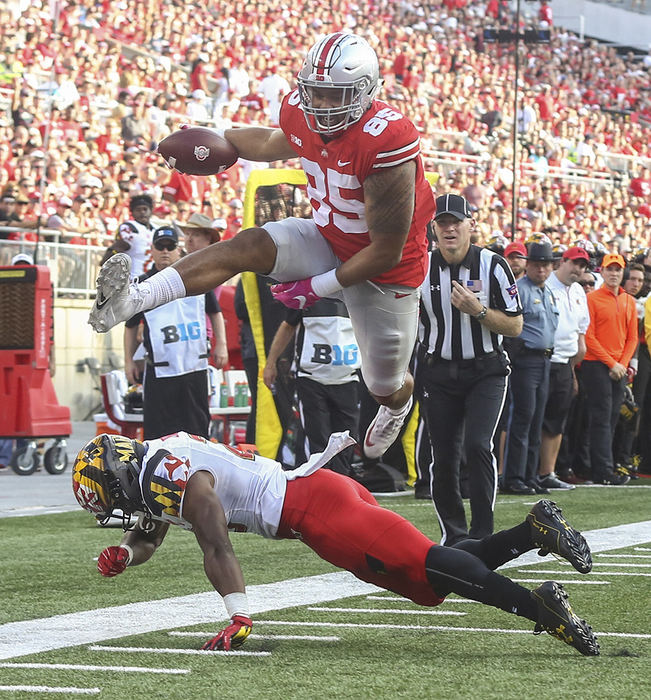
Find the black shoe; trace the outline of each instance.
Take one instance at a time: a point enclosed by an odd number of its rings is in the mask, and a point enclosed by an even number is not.
[[[594,480],[595,484],[616,486],[623,485],[627,484],[630,480],[630,476],[623,474],[618,474],[612,471],[607,473],[603,478]]]
[[[535,494],[544,495],[550,493],[549,489],[543,486],[536,481],[531,481],[526,484],[533,490]]]
[[[420,500],[431,500],[431,496],[429,486],[421,487],[423,486],[416,486],[414,492],[415,499]]]
[[[535,490],[527,485],[523,484],[514,484],[510,485],[505,485],[500,488],[500,493],[506,494],[519,495],[535,495]]]
[[[526,518],[531,528],[532,541],[535,546],[540,548],[539,555],[544,556],[551,552],[559,555],[571,563],[576,570],[584,574],[590,572],[592,568],[592,559],[590,549],[585,539],[580,532],[571,527],[562,516],[562,511],[554,502],[545,499],[540,501],[533,506]]]
[[[569,473],[562,475],[561,478],[564,481],[572,485],[593,485],[594,482],[587,476],[583,476],[574,472],[570,469]]]
[[[541,634],[544,630],[554,637],[573,647],[586,656],[599,656],[599,645],[597,639],[590,626],[573,612],[569,604],[567,595],[561,585],[553,581],[547,581],[531,592],[531,596],[537,604],[538,610],[538,620],[534,629],[534,634]]]
[[[554,472],[551,472],[550,474],[540,477],[538,481],[539,485],[547,489],[556,490],[570,490],[576,487],[572,484],[568,483],[558,478]]]
[[[614,471],[615,475],[620,475],[627,476],[631,479],[638,479],[638,472],[639,460],[636,465],[633,461],[629,463],[616,464]]]

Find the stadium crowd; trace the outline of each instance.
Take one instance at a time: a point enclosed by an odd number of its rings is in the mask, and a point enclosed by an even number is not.
[[[184,221],[195,211],[229,221],[227,236],[237,232],[246,177],[251,165],[243,162],[220,178],[203,179],[172,176],[150,149],[180,123],[235,124],[273,124],[282,95],[290,90],[301,57],[319,34],[344,26],[366,36],[379,53],[387,98],[399,104],[422,132],[426,166],[439,173],[437,191],[463,191],[477,212],[482,237],[498,232],[512,236],[514,83],[513,46],[485,43],[482,28],[493,22],[510,28],[514,19],[502,3],[441,0],[426,3],[333,1],[325,10],[310,4],[246,3],[235,9],[229,3],[200,1],[191,6],[162,0],[147,2],[63,2],[55,28],[46,3],[36,0],[20,11],[5,5],[0,40],[0,85],[8,106],[0,124],[0,186],[5,200],[2,220],[34,229],[37,215],[58,214],[65,221],[63,241],[103,243],[112,238],[133,194],[147,190],[157,200],[156,216]],[[627,254],[649,245],[651,177],[649,58],[621,54],[614,48],[556,29],[549,44],[520,45],[522,69],[518,88],[517,223],[513,239],[524,239],[533,231],[544,231],[560,245],[586,238]]]
[[[436,193],[457,192],[465,196],[478,222],[478,243],[487,244],[499,234],[515,241],[530,241],[536,233],[546,234],[559,250],[578,243],[599,253],[618,252],[651,267],[651,258],[643,253],[651,241],[651,55],[642,57],[554,28],[550,43],[520,44],[520,75],[516,99],[514,46],[486,43],[482,30],[491,23],[513,30],[514,17],[504,3],[440,0],[416,4],[386,0],[332,0],[326,8],[307,3],[247,2],[238,7],[226,2],[198,0],[190,6],[170,0],[63,1],[55,22],[45,1],[5,5],[0,11],[0,93],[5,105],[0,122],[0,238],[35,241],[39,218],[49,241],[56,229],[62,242],[107,246],[115,237],[121,222],[130,218],[129,203],[134,194],[151,194],[157,220],[184,223],[196,212],[227,223],[222,239],[236,234],[241,224],[246,178],[254,164],[242,161],[218,178],[200,178],[169,171],[152,150],[160,140],[186,122],[211,125],[276,124],[280,100],[291,89],[305,51],[323,33],[346,27],[366,37],[378,52],[386,97],[399,105],[421,131],[426,169],[437,173]],[[516,227],[512,231],[512,208],[517,208]]]

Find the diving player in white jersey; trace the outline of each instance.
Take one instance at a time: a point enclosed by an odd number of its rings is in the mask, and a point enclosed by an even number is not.
[[[480,540],[465,540],[452,547],[438,546],[398,514],[380,507],[373,496],[361,484],[322,466],[353,442],[347,432],[333,434],[324,453],[314,454],[306,464],[288,472],[277,462],[183,433],[144,443],[115,435],[98,435],[79,452],[73,470],[73,490],[79,504],[97,517],[107,520],[118,507],[127,525],[131,514],[140,515],[136,526],[126,531],[119,546],[109,546],[99,555],[98,566],[101,575],[111,577],[148,560],[162,542],[170,523],[192,530],[203,552],[205,573],[222,598],[231,622],[201,648],[230,650],[241,645],[252,630],[243,574],[229,540],[228,529],[249,532],[276,539],[300,539],[323,559],[354,574],[358,578],[394,592],[424,606],[438,606],[450,591],[532,620],[535,633],[546,631],[586,655],[597,655],[600,647],[589,625],[572,611],[561,585],[548,580],[532,592],[493,570],[534,547],[563,556],[579,571],[586,574],[592,567],[591,553],[585,539],[562,518],[560,510],[550,500],[537,502],[521,524]]]

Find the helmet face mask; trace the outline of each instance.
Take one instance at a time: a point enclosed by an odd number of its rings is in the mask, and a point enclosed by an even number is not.
[[[140,442],[118,435],[103,434],[96,437],[84,446],[77,456],[73,469],[73,491],[80,506],[105,522],[111,517],[115,508],[120,508],[126,521],[135,510],[144,510],[139,484],[139,475],[145,448]]]
[[[358,121],[370,107],[381,85],[378,60],[374,50],[364,39],[355,35],[338,32],[324,37],[311,48],[297,77],[300,102],[308,126],[312,131],[325,135],[336,135]]]

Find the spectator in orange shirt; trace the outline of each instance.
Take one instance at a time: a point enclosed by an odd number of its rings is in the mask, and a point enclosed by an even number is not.
[[[614,473],[613,446],[613,436],[622,403],[629,364],[638,344],[637,312],[634,299],[621,288],[625,264],[624,258],[618,254],[607,254],[603,257],[601,272],[604,281],[602,286],[587,296],[590,318],[590,325],[586,333],[587,350],[580,370],[585,380],[586,402],[589,419],[590,455],[593,481],[598,484],[615,485],[624,485],[631,479],[627,475]]]

